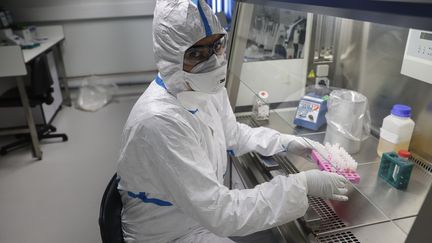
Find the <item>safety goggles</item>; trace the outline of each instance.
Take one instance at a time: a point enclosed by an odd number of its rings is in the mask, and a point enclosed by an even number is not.
[[[223,36],[210,45],[195,45],[186,50],[185,54],[184,55],[184,64],[192,66],[194,66],[209,59],[213,54],[220,55],[221,55],[225,52],[226,42],[226,38],[224,34]]]

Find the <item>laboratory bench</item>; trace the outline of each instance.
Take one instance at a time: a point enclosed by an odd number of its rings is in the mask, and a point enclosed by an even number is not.
[[[408,188],[404,190],[398,190],[392,187],[378,176],[380,161],[376,151],[378,140],[371,135],[362,143],[361,150],[352,156],[358,163],[358,169],[361,179],[359,183],[349,185],[349,200],[345,202],[326,200],[319,198],[309,197],[309,208],[304,217],[273,229],[274,233],[278,235],[281,242],[404,242],[426,196],[432,181],[432,173],[415,163]],[[284,152],[270,157],[265,157],[253,152],[237,157],[230,157],[231,161],[246,188],[251,188],[260,183],[271,180],[275,175],[285,175],[318,168],[310,159]],[[283,133],[298,135],[320,142],[324,142],[325,132],[325,127],[315,132],[297,127],[292,122],[296,109],[291,108],[270,111],[270,122],[260,125],[278,130]],[[260,126],[251,117],[249,113],[236,113],[238,122],[244,123],[254,127]]]
[[[49,124],[54,118],[63,103],[70,106],[70,96],[67,83],[61,45],[65,39],[63,28],[61,25],[46,26],[37,26],[37,32],[40,45],[31,49],[21,49],[19,45],[4,46],[0,46],[0,78],[15,78],[22,106],[17,108],[12,106],[2,108],[2,112],[8,114],[8,117],[1,120],[0,125],[0,135],[30,134],[32,145],[32,153],[35,158],[42,159],[42,152],[40,148],[39,136],[36,127],[37,123]],[[30,107],[29,97],[25,87],[24,77],[28,75],[27,65],[31,63],[34,59],[42,55],[47,55],[49,72],[53,80],[52,89],[52,93],[53,101],[49,104],[42,104],[35,108]],[[62,95],[60,84],[64,87],[65,94]],[[27,127],[21,129],[22,125]],[[25,116],[25,120],[20,119]]]

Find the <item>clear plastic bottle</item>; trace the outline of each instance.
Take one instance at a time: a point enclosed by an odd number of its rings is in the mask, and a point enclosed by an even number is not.
[[[377,151],[380,158],[384,152],[387,152],[403,150],[408,150],[415,124],[411,118],[411,107],[404,105],[397,104],[393,106],[390,115],[384,118],[382,126],[380,130],[380,137],[378,146]]]
[[[268,92],[266,91],[259,91],[257,95],[256,99],[253,105],[252,114],[253,118],[257,121],[265,121],[269,120],[269,105],[267,104],[267,100],[269,96]]]

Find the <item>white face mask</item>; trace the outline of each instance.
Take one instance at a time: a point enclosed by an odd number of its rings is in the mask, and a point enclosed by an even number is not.
[[[202,92],[207,93],[215,93],[225,86],[226,78],[227,66],[225,56],[212,55],[208,60],[204,62],[199,64],[192,69],[190,73],[185,71],[184,74],[185,80],[193,90]]]
[[[225,54],[223,55],[219,55],[213,54],[209,59],[203,62],[198,64],[191,69],[190,73],[204,73],[212,71],[218,67],[222,66],[225,64],[226,64]]]

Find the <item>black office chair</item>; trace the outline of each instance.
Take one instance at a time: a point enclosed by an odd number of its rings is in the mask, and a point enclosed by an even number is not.
[[[121,217],[122,203],[120,195],[117,189],[118,181],[117,176],[118,175],[114,174],[109,183],[103,195],[100,209],[99,220],[100,231],[102,240],[103,243],[124,243],[123,234],[122,235]]]
[[[33,60],[30,65],[30,86],[25,88],[29,99],[30,107],[40,106],[42,110],[42,103],[50,104],[55,100],[52,96],[53,88],[52,89],[53,82],[49,68],[46,54],[42,54]],[[0,96],[0,107],[20,107],[22,104],[17,87],[10,89]],[[58,129],[44,121],[44,124],[36,126],[38,136],[39,140],[50,138],[61,138],[63,142],[68,140],[67,134],[53,134]],[[21,134],[16,136],[19,140],[1,147],[0,150],[0,155],[3,155],[13,150],[17,149],[26,145],[31,144],[31,138],[29,134]]]

